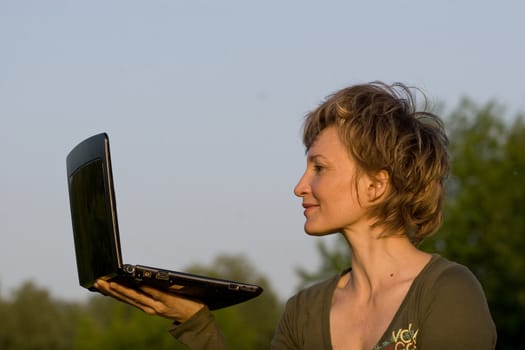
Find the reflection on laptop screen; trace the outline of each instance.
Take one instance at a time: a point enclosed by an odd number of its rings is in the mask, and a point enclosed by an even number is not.
[[[98,159],[85,165],[72,175],[70,181],[70,191],[75,247],[80,284],[86,288],[91,288],[96,279],[108,275],[114,275],[118,269],[117,247],[115,247],[114,235],[110,208],[106,206],[105,195],[106,195],[102,160]]]

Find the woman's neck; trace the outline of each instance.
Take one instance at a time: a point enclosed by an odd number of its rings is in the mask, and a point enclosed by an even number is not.
[[[430,259],[430,255],[416,248],[405,235],[392,235],[380,238],[380,230],[376,228],[371,228],[366,231],[351,231],[343,233],[351,249],[352,263],[352,269],[347,279],[340,280],[340,287],[350,288],[364,296],[372,296],[377,291],[396,283],[414,279]]]

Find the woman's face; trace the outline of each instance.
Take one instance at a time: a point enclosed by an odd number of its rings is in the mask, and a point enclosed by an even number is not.
[[[343,231],[349,229],[356,229],[358,224],[366,222],[365,217],[366,210],[360,203],[366,203],[367,193],[367,188],[370,184],[367,176],[363,174],[358,178],[356,188],[356,167],[345,147],[340,140],[336,127],[332,126],[326,128],[319,134],[307,153],[307,166],[304,174],[294,189],[295,195],[302,198],[305,218],[305,231],[312,235],[323,235]],[[355,192],[359,190],[359,197]]]

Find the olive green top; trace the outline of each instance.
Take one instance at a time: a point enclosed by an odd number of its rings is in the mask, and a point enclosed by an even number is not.
[[[495,349],[496,339],[496,329],[490,314],[485,297],[479,282],[469,269],[462,265],[447,260],[435,254],[430,261],[415,279],[401,305],[390,324],[373,350],[439,350]],[[271,345],[272,350],[313,350],[332,349],[330,334],[329,316],[333,293],[342,274],[303,290],[288,300]],[[170,333],[193,350],[212,349],[216,350],[227,349],[210,312],[205,308],[186,323],[173,328]]]

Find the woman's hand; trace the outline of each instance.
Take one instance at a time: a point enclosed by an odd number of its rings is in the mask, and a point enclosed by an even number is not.
[[[204,307],[204,304],[184,298],[175,294],[164,292],[148,286],[142,286],[138,289],[130,288],[115,282],[110,282],[99,279],[94,286],[102,293],[134,306],[142,310],[146,313],[152,315],[158,315],[168,319],[183,323]]]

